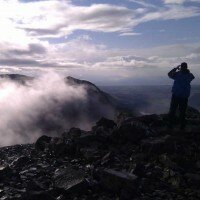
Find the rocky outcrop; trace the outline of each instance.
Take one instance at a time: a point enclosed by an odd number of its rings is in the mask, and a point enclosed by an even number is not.
[[[0,149],[0,199],[52,199],[57,200],[74,199],[114,200],[118,199],[122,200],[143,199],[200,199],[200,150],[199,146],[200,140],[200,130],[197,124],[192,123],[193,120],[198,120],[199,116],[191,113],[188,117],[188,128],[184,131],[179,131],[176,127],[173,131],[166,129],[166,115],[154,115],[138,117],[122,117],[117,122],[104,118],[100,119],[90,131],[84,131],[77,128],[73,128],[63,133],[61,137],[57,137],[41,136],[34,144],[28,145],[19,145],[8,147],[4,147]]]

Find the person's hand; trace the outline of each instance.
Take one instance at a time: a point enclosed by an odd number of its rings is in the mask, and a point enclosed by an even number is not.
[[[178,70],[180,69],[181,65],[179,65],[175,68]]]

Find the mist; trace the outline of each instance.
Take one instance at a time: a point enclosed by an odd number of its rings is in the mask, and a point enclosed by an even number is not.
[[[108,113],[108,115],[112,115],[112,111],[103,107],[96,101],[95,109],[92,108],[97,115],[90,114],[91,110],[90,103],[86,86],[67,84],[64,78],[50,71],[49,73],[31,81],[29,81],[25,84],[21,84],[7,79],[0,79],[0,136],[1,137],[0,146],[4,146],[22,143],[33,143],[41,134],[52,135],[59,135],[66,129],[68,129],[74,126],[84,129],[90,129],[93,123],[103,112]]]

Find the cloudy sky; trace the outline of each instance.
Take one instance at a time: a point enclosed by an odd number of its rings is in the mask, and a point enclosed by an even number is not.
[[[200,0],[0,0],[0,73],[17,73],[35,76],[48,71],[53,70],[65,76],[69,75],[79,78],[89,80],[99,85],[119,85],[124,84],[128,85],[135,84],[166,84],[170,83],[166,75],[170,69],[184,61],[188,62],[191,70],[195,75],[196,79],[194,83],[199,84],[198,76],[200,75],[199,65],[200,63]]]

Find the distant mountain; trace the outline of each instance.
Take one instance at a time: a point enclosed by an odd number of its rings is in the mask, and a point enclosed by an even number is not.
[[[8,79],[19,83],[24,84],[28,81],[32,81],[34,78],[29,76],[18,74],[0,74],[0,78],[3,79]]]
[[[87,88],[90,89],[92,91],[102,92],[101,91],[95,84],[94,84],[86,80],[82,80],[74,78],[74,77],[69,76],[65,78],[65,80],[68,84],[73,85],[81,85],[89,87]]]
[[[111,105],[113,107],[117,107],[117,103],[115,98],[112,97],[112,96],[105,92],[101,90],[94,84],[90,82],[85,80],[81,80],[74,78],[70,76],[69,76],[65,78],[66,83],[70,85],[77,85],[85,87],[87,91],[89,97],[93,99],[94,101],[94,97],[97,101],[97,99],[102,103],[106,105]]]

